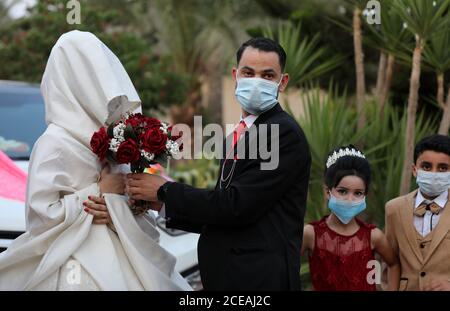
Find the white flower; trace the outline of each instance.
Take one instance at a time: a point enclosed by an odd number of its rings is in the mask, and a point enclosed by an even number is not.
[[[132,116],[136,114],[132,111],[128,111],[123,114],[123,119],[128,119]]]
[[[141,155],[148,161],[152,161],[154,159],[155,155],[152,153],[148,152],[144,150],[141,150]]]
[[[117,152],[120,145],[122,141],[119,140],[115,138],[112,138],[109,145],[109,148],[111,151],[116,153]]]
[[[171,155],[175,155],[179,153],[179,144],[176,142],[171,140],[167,140],[166,144],[166,148],[169,154]]]
[[[114,138],[121,142],[125,141],[124,134],[125,129],[126,127],[124,123],[120,122],[119,124],[115,126],[113,130],[113,134]]]
[[[161,126],[160,129],[164,134],[168,134],[168,130],[169,126],[167,123],[163,122],[161,122]]]
[[[408,25],[405,21],[403,24],[403,28],[405,29],[408,28]]]

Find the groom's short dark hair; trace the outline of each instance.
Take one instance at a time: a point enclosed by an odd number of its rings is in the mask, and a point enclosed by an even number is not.
[[[278,54],[280,64],[282,71],[284,71],[286,63],[287,56],[285,51],[281,45],[273,40],[268,38],[260,37],[256,37],[258,38],[253,38],[247,41],[241,45],[236,54],[237,64],[240,62],[242,55],[247,47],[251,47],[265,52],[274,52]]]

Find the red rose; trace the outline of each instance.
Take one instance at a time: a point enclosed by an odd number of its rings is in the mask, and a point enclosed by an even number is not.
[[[131,116],[127,119],[125,121],[125,125],[129,125],[129,124],[134,128],[138,127],[141,124],[145,122],[146,119],[147,118],[140,113],[138,113]]]
[[[126,120],[125,121],[125,125],[130,125],[134,128],[138,127],[141,123],[141,120],[137,118],[136,118],[132,117],[134,118],[130,118]]]
[[[99,131],[94,133],[91,139],[90,144],[91,147],[93,152],[98,156],[101,161],[105,158],[109,148],[110,139],[104,127],[101,127]]]
[[[140,152],[137,145],[135,141],[131,139],[127,139],[126,141],[122,142],[119,146],[117,151],[116,158],[118,164],[126,164],[135,162],[139,160],[140,158]]]
[[[160,154],[164,152],[166,149],[167,135],[162,132],[159,128],[160,127],[154,127],[147,130],[142,137],[142,146],[145,151],[156,154]]]
[[[157,128],[159,129],[162,125],[160,121],[160,120],[157,119],[152,117],[147,117],[146,116],[145,121],[147,124],[146,128],[149,129],[153,128]]]

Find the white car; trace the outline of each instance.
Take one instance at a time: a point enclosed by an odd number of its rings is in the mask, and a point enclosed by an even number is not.
[[[27,172],[30,153],[35,141],[44,131],[46,127],[44,119],[44,104],[38,85],[19,82],[5,81],[0,81],[0,150],[11,158],[18,167]],[[198,234],[184,232],[179,230],[167,229],[163,218],[158,217],[157,222],[160,235],[160,245],[175,256],[177,260],[176,268],[187,280],[196,291],[202,289],[198,267],[197,250]],[[25,207],[24,202],[5,198],[0,196],[0,252],[5,251],[11,242],[25,231]]]

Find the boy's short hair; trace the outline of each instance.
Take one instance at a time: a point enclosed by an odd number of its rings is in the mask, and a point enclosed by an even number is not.
[[[450,137],[444,135],[436,134],[424,138],[417,143],[414,150],[414,164],[420,155],[426,151],[433,151],[446,154],[450,157]]]

